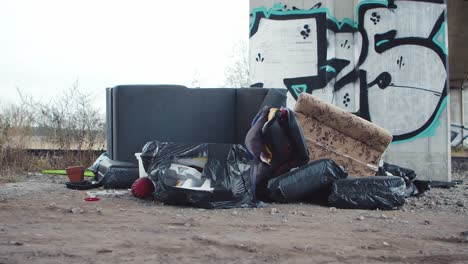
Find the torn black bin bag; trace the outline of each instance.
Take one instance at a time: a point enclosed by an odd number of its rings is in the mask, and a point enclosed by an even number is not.
[[[405,182],[406,186],[405,197],[418,196],[422,195],[426,191],[430,190],[430,186],[429,182],[416,180],[417,175],[414,170],[409,169],[405,168],[395,165],[384,162],[383,166],[379,167],[379,170],[376,176],[387,176],[389,172],[391,175],[401,177]]]
[[[268,183],[268,195],[271,200],[277,202],[289,203],[294,202],[323,202],[327,200],[331,190],[331,185],[333,181],[347,177],[347,172],[343,170],[340,166],[330,159],[323,159],[314,161],[304,166],[272,179]]]
[[[388,210],[402,206],[405,202],[405,196],[406,186],[404,181],[402,178],[395,176],[383,176],[379,177],[352,178],[336,180],[332,185],[332,191],[328,199],[330,205],[338,208],[357,209],[379,209]]]
[[[106,189],[129,189],[135,181],[139,176],[138,166],[132,163],[126,162],[116,161],[109,159],[104,159],[99,162],[97,166],[97,170],[95,173],[95,179]]]
[[[251,166],[249,157],[247,152],[241,145],[229,144],[187,144],[160,142],[155,141],[146,143],[141,155],[144,166],[149,176],[155,184],[154,198],[166,204],[190,206],[212,209],[230,208],[239,207],[251,207],[256,206],[250,179],[250,170]],[[179,163],[183,160],[198,160],[206,158],[206,162],[203,166],[202,175],[202,179],[211,181],[212,191],[191,190],[177,187],[168,177],[166,172],[171,165]]]

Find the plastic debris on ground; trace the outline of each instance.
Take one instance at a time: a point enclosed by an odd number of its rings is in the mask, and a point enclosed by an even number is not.
[[[393,176],[382,176],[380,177],[354,178],[342,179],[334,181],[332,185],[332,191],[328,199],[330,205],[338,208],[353,209],[375,209],[390,210],[396,207],[400,207],[405,203],[406,187],[405,182],[401,177]]]
[[[96,176],[98,173],[98,171],[100,163],[105,160],[110,160],[109,156],[108,156],[107,152],[105,152],[99,156],[96,160],[87,170],[92,171]]]
[[[240,145],[232,144],[185,144],[153,141],[146,144],[143,149],[141,156],[144,168],[155,185],[154,198],[166,204],[192,206],[211,209],[242,207],[252,207],[256,205],[251,182],[251,163],[248,152]]]
[[[303,201],[316,202],[321,202],[326,201],[330,193],[332,182],[336,180],[346,178],[348,174],[342,168],[333,161],[329,159],[324,159],[320,160],[314,161],[304,166],[272,179],[268,183],[268,196],[272,201],[285,203],[288,202],[299,202]]]
[[[132,193],[135,197],[144,199],[151,196],[155,189],[153,182],[147,177],[141,177],[134,182],[131,188]]]
[[[116,161],[108,159],[103,159],[99,164],[98,170],[96,175],[96,179],[100,182],[105,189],[130,189],[135,180],[139,178],[139,173],[138,166],[131,163],[125,162]]]
[[[118,190],[106,189],[108,190],[90,191],[86,192],[87,196],[92,198],[95,197],[114,197],[126,195],[130,192],[127,190]]]
[[[396,176],[401,178],[404,180],[406,187],[405,193],[405,197],[418,196],[422,195],[426,191],[430,190],[430,182],[416,180],[417,175],[414,170],[409,169],[405,168],[395,165],[384,162],[383,166],[379,167],[379,170],[376,176]]]

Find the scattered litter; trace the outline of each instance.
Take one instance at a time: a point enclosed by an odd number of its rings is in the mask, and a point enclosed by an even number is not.
[[[84,211],[82,208],[78,207],[72,207],[74,208],[70,208],[69,212],[73,213],[74,214],[83,213]]]
[[[109,189],[105,190],[95,191],[90,191],[86,192],[87,196],[92,198],[93,197],[113,197],[125,195],[129,193],[128,190],[118,190]]]
[[[361,221],[365,219],[363,216],[359,216],[356,220],[361,220]]]
[[[59,209],[59,208],[55,202],[53,202],[49,204],[47,208],[50,209]]]
[[[91,202],[98,201],[101,199],[98,197],[87,197],[83,199],[85,200],[83,201]]]
[[[85,180],[78,182],[66,182],[65,184],[68,189],[79,190],[85,190],[94,189],[102,186],[102,184],[96,181],[92,181]]]
[[[463,242],[468,242],[468,231],[463,231],[465,232],[461,232],[462,243]]]
[[[270,214],[274,215],[275,214],[279,213],[278,209],[276,208],[271,208],[270,210]]]
[[[114,250],[106,249],[100,249],[96,251],[98,252],[96,253],[112,253],[113,251]]]
[[[335,207],[330,207],[329,210],[329,212],[334,213],[338,212],[337,211],[337,208]]]
[[[385,246],[389,246],[390,244],[389,243],[384,241],[383,244]]]
[[[153,182],[147,177],[141,177],[135,181],[132,185],[131,190],[132,193],[135,197],[144,199],[151,196],[155,189]]]
[[[23,242],[15,241],[9,241],[9,244],[17,246],[22,246],[25,244]]]
[[[433,188],[442,188],[449,189],[454,187],[463,183],[463,181],[461,180],[454,180],[450,182],[442,181],[429,181],[429,185]]]

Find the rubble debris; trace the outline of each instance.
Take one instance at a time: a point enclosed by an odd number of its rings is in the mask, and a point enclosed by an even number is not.
[[[463,242],[465,243],[468,242],[468,231],[465,231],[461,232],[462,243]]]
[[[278,214],[279,212],[277,208],[271,208],[270,210],[270,214],[275,215],[273,214]]]

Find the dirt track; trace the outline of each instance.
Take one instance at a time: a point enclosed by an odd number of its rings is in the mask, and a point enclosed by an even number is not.
[[[205,210],[165,206],[148,201],[139,200],[128,195],[102,199],[97,202],[84,202],[85,192],[67,190],[63,184],[65,177],[29,176],[24,182],[0,185],[0,263],[221,263],[468,263],[468,243],[462,243],[461,231],[468,231],[468,185],[462,185],[449,190],[435,189],[423,197],[410,199],[403,209],[394,211],[343,210],[313,205],[269,205],[265,208],[221,210]]]

